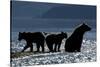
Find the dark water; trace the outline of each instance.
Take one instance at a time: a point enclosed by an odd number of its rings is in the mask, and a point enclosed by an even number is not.
[[[61,32],[62,31],[67,33],[69,37],[73,32],[75,30],[70,28],[68,29],[58,29],[54,28],[48,29],[30,29],[26,30],[26,29],[21,28],[19,29],[15,30],[17,31],[12,31],[11,33],[11,37],[12,39],[10,40],[17,40],[18,38],[18,33],[21,32],[34,32],[38,31],[43,32],[49,32],[47,33],[52,32],[56,32],[54,33],[59,32]],[[92,29],[91,31],[85,33],[84,38],[85,39],[89,39],[89,40],[93,39],[91,40],[96,40],[96,29]],[[19,31],[18,32],[18,30],[19,30]]]
[[[66,30],[68,28],[75,28],[79,25],[83,23],[85,23],[91,27],[92,28],[96,28],[96,20],[94,19],[38,19],[40,18],[35,19],[29,18],[31,19],[25,18],[27,19],[23,19],[19,18],[21,19],[12,19],[12,26],[11,24],[12,28],[13,31],[17,31],[24,30],[22,31],[26,30],[24,31],[34,30],[38,30],[36,31],[40,30],[41,32],[41,30],[45,31],[43,30],[48,31],[59,31],[61,29],[62,30]]]
[[[90,27],[92,28],[92,30],[88,32],[85,33],[84,38],[88,39],[92,39],[96,40],[96,20],[94,19],[84,19],[86,20],[80,19],[38,19],[40,18],[35,19],[29,18],[31,19],[27,18],[29,19],[25,18],[27,19],[23,19],[19,18],[21,19],[13,19],[12,22],[11,28],[12,26],[11,30],[12,30],[11,34],[12,40],[14,40],[18,38],[18,32],[63,32],[61,31],[69,33],[68,34],[69,37],[73,31],[74,31],[76,27],[84,22]]]

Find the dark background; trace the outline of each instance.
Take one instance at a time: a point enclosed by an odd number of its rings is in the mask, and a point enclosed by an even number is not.
[[[73,28],[80,24],[84,22],[90,26],[95,29],[96,27],[96,6],[88,5],[78,5],[64,4],[50,3],[34,2],[17,1],[11,1],[11,24],[12,22],[11,27],[14,29],[12,30],[16,30],[17,28],[17,30],[22,28],[28,30],[28,28],[30,28],[34,30],[35,29],[48,29],[53,28],[51,29],[56,28],[57,30],[57,28],[61,29],[65,28],[63,29],[68,28]]]

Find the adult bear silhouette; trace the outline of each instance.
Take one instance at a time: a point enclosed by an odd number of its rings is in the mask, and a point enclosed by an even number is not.
[[[91,29],[89,26],[84,23],[77,28],[75,30],[70,37],[66,40],[65,45],[65,51],[68,52],[80,52],[81,50],[81,46],[83,38],[83,36],[86,31],[90,31]]]
[[[45,38],[41,32],[35,32],[33,33],[29,32],[25,33],[27,32],[20,33],[22,32],[19,32],[18,39],[19,41],[23,39],[26,40],[27,44],[26,45],[22,51],[23,53],[24,51],[25,50],[30,47],[30,50],[32,53],[33,49],[33,45],[32,44],[33,42],[36,43],[37,47],[37,52],[41,51],[40,50],[40,45],[42,48],[42,52],[44,52],[44,44]]]
[[[47,36],[46,38],[46,42],[50,52],[55,52],[53,51],[57,52],[55,51],[60,51],[60,47],[61,45],[62,39],[67,38],[67,34],[62,32],[59,34],[52,34]],[[55,45],[54,49],[53,46],[53,45]]]

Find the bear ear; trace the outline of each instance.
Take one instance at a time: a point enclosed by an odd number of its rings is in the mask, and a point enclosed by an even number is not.
[[[62,30],[61,33],[63,33]]]
[[[82,25],[86,25],[84,22]]]
[[[23,33],[25,33],[24,31]]]

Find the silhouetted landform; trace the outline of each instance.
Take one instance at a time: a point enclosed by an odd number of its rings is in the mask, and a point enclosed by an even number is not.
[[[83,36],[86,31],[90,31],[91,29],[89,26],[83,23],[82,25],[75,29],[75,30],[70,37],[66,40],[65,45],[65,51],[68,52],[80,52],[81,50],[81,46],[83,38]]]
[[[47,36],[46,38],[46,42],[48,47],[50,51],[51,52],[55,52],[53,51],[57,52],[55,51],[60,51],[60,47],[61,45],[62,39],[67,38],[67,34],[62,32],[59,34],[52,34]],[[53,47],[54,44],[54,49]]]
[[[57,28],[72,28],[72,27],[77,25],[75,24],[80,24],[81,20],[86,20],[87,23],[93,27],[91,28],[96,28],[96,6],[94,5],[82,5],[68,4],[52,3],[39,2],[35,2],[19,1],[11,1],[11,4],[12,8],[11,6],[12,17],[11,15],[12,19],[11,17],[12,22],[13,22],[11,26],[12,26],[13,29],[11,30],[16,31],[17,28],[17,31],[24,31],[19,28],[23,28],[29,31],[30,28],[32,28],[32,30],[40,29],[40,28],[42,29],[42,28],[44,29],[55,28],[59,29]],[[78,20],[79,21],[74,21],[74,20]],[[40,31],[41,31],[41,30],[38,30]],[[42,32],[43,31],[44,31],[43,29]]]
[[[32,33],[28,32],[27,33],[25,32],[21,33],[20,31],[19,34],[18,39],[19,41],[23,39],[26,40],[27,44],[26,45],[22,51],[23,53],[24,51],[25,50],[30,47],[30,50],[32,53],[33,49],[33,45],[32,44],[33,42],[36,43],[37,47],[37,52],[41,51],[40,50],[40,45],[42,48],[42,52],[44,52],[44,43],[45,39],[44,35],[40,32],[36,32]]]
[[[96,10],[95,6],[89,6],[75,5],[70,5],[66,4],[68,5],[61,5],[54,7],[50,9],[46,12],[44,14],[42,17],[45,18],[61,18],[59,19],[64,18],[62,19],[66,18],[79,19],[77,18],[81,19],[85,18],[90,19],[96,19],[96,13],[95,15],[96,11]]]
[[[55,19],[53,18],[57,19],[61,18],[59,19],[64,18],[62,19],[66,18],[64,19],[68,18],[77,19],[77,18],[81,19],[85,18],[90,19],[96,19],[96,6],[92,5],[82,5],[68,4],[53,3],[38,2],[34,2],[20,1],[11,1],[12,9],[13,9],[12,12],[13,12],[12,16],[15,17],[22,17],[29,16],[33,18],[51,18]]]

